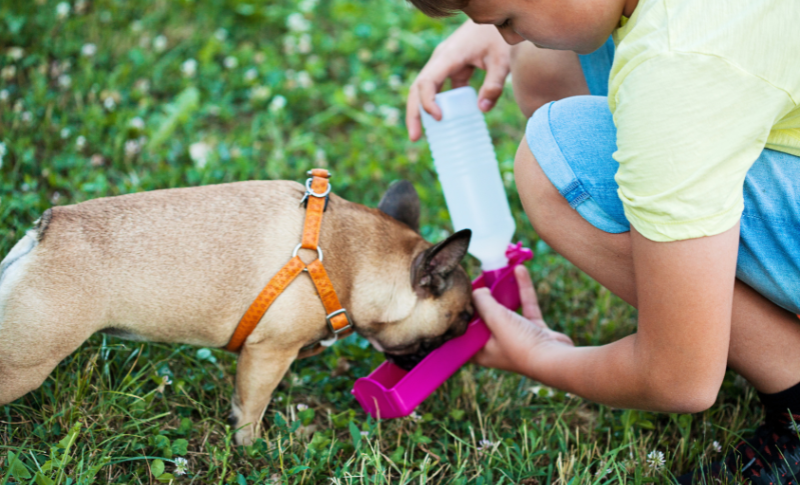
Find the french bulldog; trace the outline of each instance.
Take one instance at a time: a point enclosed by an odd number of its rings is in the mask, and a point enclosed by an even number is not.
[[[201,187],[160,190],[98,199],[48,209],[0,263],[0,405],[7,404],[40,386],[57,364],[97,331],[136,341],[180,343],[209,347],[225,347],[243,315],[263,287],[289,259],[302,234],[306,209],[299,203],[306,191],[302,184],[289,181],[250,181]],[[330,195],[319,238],[325,266],[339,298],[351,316],[355,331],[397,364],[408,369],[445,340],[463,334],[472,315],[470,279],[459,263],[466,254],[471,234],[468,230],[457,232],[434,246],[418,235],[420,201],[414,186],[404,180],[391,185],[376,210]],[[310,345],[330,338],[324,308],[309,277],[301,274],[273,303],[239,352],[230,422],[237,430],[236,443],[249,444],[260,435],[260,423],[274,391],[290,365]],[[314,251],[300,250],[301,258],[308,263],[318,257]]]

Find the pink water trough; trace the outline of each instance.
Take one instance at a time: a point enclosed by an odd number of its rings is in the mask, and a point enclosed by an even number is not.
[[[477,316],[468,325],[467,331],[461,336],[447,342],[432,352],[410,371],[406,371],[387,361],[383,363],[368,376],[357,380],[351,392],[367,413],[374,418],[389,419],[407,416],[435,390],[452,375],[486,344],[491,334],[485,323]],[[517,310],[520,305],[519,289],[514,274],[514,268],[533,257],[532,251],[519,243],[508,247],[506,254],[509,262],[507,266],[496,270],[484,272],[472,282],[473,289],[488,287],[495,298],[508,309]]]

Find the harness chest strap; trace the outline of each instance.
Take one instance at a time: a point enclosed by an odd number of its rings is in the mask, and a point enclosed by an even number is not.
[[[328,345],[332,344],[337,337],[352,333],[352,324],[349,316],[341,304],[322,262],[322,252],[318,245],[322,219],[331,188],[329,184],[330,173],[323,169],[313,169],[308,174],[312,176],[306,183],[306,193],[303,201],[307,203],[302,242],[295,248],[293,256],[289,261],[269,282],[246,311],[225,349],[234,352],[238,352],[247,338],[256,327],[270,306],[298,275],[305,270],[308,272],[324,306],[327,315],[326,322],[334,336]],[[300,248],[318,251],[318,259],[307,265],[296,255]],[[318,344],[303,352],[305,356],[322,351],[324,345]]]

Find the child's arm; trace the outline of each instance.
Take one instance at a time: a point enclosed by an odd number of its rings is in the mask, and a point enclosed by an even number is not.
[[[494,336],[475,360],[480,364],[519,372],[536,380],[594,401],[615,406],[667,412],[696,412],[706,409],[714,403],[725,372],[730,334],[732,300],[739,232],[738,223],[734,228],[715,236],[672,242],[653,242],[640,235],[633,228],[631,234],[639,314],[638,332],[611,344],[595,347],[571,347],[560,335],[547,329],[538,312],[527,309],[525,319],[509,311],[494,301],[487,291],[479,290],[474,293],[478,310],[491,329]],[[524,301],[535,301],[532,285],[525,283],[527,277],[517,273]]]

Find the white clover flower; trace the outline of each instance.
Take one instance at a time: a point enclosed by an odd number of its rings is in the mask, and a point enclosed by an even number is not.
[[[384,117],[384,123],[388,126],[396,126],[400,119],[400,109],[386,105],[381,105],[378,109],[379,113]]]
[[[150,88],[150,81],[146,79],[142,78],[143,79],[138,79],[134,84],[133,89],[134,87],[134,90],[138,91],[144,94],[148,93]]]
[[[391,38],[389,39],[388,39],[385,46],[388,51],[393,53],[398,51],[400,48],[400,44],[397,38]]]
[[[373,92],[376,88],[376,84],[374,81],[369,80],[365,81],[361,84],[361,90],[367,93]]]
[[[173,472],[176,475],[185,475],[188,470],[188,460],[181,457],[177,457],[174,461],[175,468]]]
[[[306,410],[308,409],[308,405],[301,403],[297,405],[297,410],[301,412]]]
[[[112,111],[114,110],[116,106],[116,102],[112,96],[108,96],[104,98],[103,103],[104,106],[107,110]]]
[[[302,0],[298,6],[298,7],[301,12],[308,13],[312,11],[316,6],[318,0]]]
[[[250,68],[246,71],[245,72],[244,77],[245,81],[250,82],[254,81],[257,77],[258,76],[258,72],[256,68]]]
[[[358,58],[363,62],[368,62],[372,57],[372,53],[369,49],[363,48],[358,51]]]
[[[1,77],[6,80],[10,80],[15,77],[16,73],[16,66],[14,65],[10,65],[3,67],[0,71],[0,77]]]
[[[369,436],[369,432],[367,431],[361,431],[360,434],[363,438],[368,438]]]
[[[132,32],[137,33],[141,32],[143,29],[143,24],[141,20],[135,20],[130,24],[130,28]]]
[[[491,450],[495,445],[495,443],[489,440],[483,439],[481,441],[480,439],[477,449],[479,451],[483,451],[483,452]]]
[[[169,376],[165,375],[163,376],[162,377],[162,384],[165,385],[171,385],[172,383],[172,381]],[[131,141],[136,141],[134,140],[128,140]]]
[[[63,139],[65,139],[69,137],[71,133],[71,131],[69,128],[65,127],[60,130],[60,137]]]
[[[297,46],[297,40],[294,36],[288,35],[283,38],[283,49],[285,54],[290,55],[295,53]]]
[[[410,419],[417,422],[422,420],[422,417],[417,414],[416,412],[412,412],[409,416]]]
[[[713,441],[712,446],[713,450],[718,453],[722,452],[722,448],[719,442],[717,441]]]
[[[529,388],[528,391],[533,394],[537,397],[547,397],[547,398],[555,396],[555,391],[549,387],[538,385]]]
[[[82,46],[81,51],[81,55],[85,57],[91,57],[95,55],[97,51],[97,47],[95,44],[91,43],[87,43]]]
[[[354,85],[348,84],[343,87],[343,93],[347,101],[350,102],[354,101],[356,97],[357,93],[356,87]]]
[[[7,56],[13,60],[17,61],[23,58],[24,54],[24,49],[20,47],[10,47],[7,51]]]
[[[140,117],[133,117],[129,122],[129,126],[132,128],[136,130],[143,130],[145,126],[144,120]]]
[[[299,41],[297,45],[298,51],[303,54],[307,54],[311,52],[312,48],[312,39],[310,35],[305,33],[299,37]]]
[[[56,15],[58,19],[64,19],[70,14],[71,8],[70,3],[63,1],[58,3],[56,7]]]
[[[134,157],[140,152],[141,148],[140,144],[139,144],[138,140],[126,140],[124,147],[125,157],[130,159]]]
[[[206,165],[210,156],[212,149],[210,145],[204,142],[197,142],[190,145],[189,150],[190,157],[198,169],[203,169]]]
[[[271,102],[269,106],[269,110],[273,112],[277,112],[281,110],[286,106],[287,102],[286,98],[281,95],[276,95]]]
[[[306,19],[302,13],[295,12],[289,15],[286,20],[286,24],[290,31],[297,32],[304,32],[309,30],[311,26],[310,22]]]
[[[157,52],[162,52],[166,49],[168,44],[168,40],[166,36],[162,35],[157,35],[153,40],[153,49]]]
[[[271,91],[269,87],[261,85],[253,87],[250,91],[249,96],[252,101],[263,101],[270,97]]]
[[[81,135],[76,138],[75,145],[78,150],[82,150],[86,145],[86,138],[82,135]]]
[[[390,75],[388,79],[388,83],[389,87],[395,90],[399,89],[402,85],[402,80],[400,76],[395,74],[391,75]]]
[[[196,74],[198,62],[194,59],[188,59],[182,63],[181,68],[182,74],[183,72],[184,77],[194,77]]]
[[[86,0],[76,0],[75,5],[75,11],[80,14],[85,12],[88,7],[88,1]]]
[[[665,464],[665,458],[664,453],[660,451],[655,450],[648,453],[646,462],[649,467],[653,469],[657,470],[662,469]]]
[[[254,60],[257,64],[261,64],[265,62],[266,60],[266,56],[263,52],[259,52],[254,55]]]
[[[226,40],[228,36],[228,31],[224,28],[219,28],[215,31],[214,36],[217,40],[221,42]]]
[[[363,110],[367,113],[372,113],[376,110],[376,106],[371,102],[366,102],[363,106]]]
[[[232,56],[228,56],[223,60],[223,65],[228,69],[235,69],[238,65],[238,60],[236,57]]]
[[[0,91],[0,100],[1,102],[5,102],[9,99],[10,95],[8,90],[7,89],[3,89],[1,90]]]
[[[23,183],[20,188],[24,192],[26,192],[30,190],[30,185],[27,183]]]
[[[58,81],[58,85],[62,88],[69,88],[71,85],[71,79],[70,75],[66,74],[61,74],[58,78],[57,83]]]
[[[26,111],[21,114],[21,118],[23,122],[27,124],[32,122],[33,118],[33,116],[31,112],[30,111]]]
[[[296,79],[298,84],[303,88],[307,89],[313,85],[313,81],[311,77],[308,72],[304,71],[300,71],[297,75]]]
[[[13,111],[16,113],[21,113],[24,107],[22,102],[23,101],[18,99],[14,104],[13,109]]]
[[[5,143],[4,142],[0,142],[0,168],[2,168],[4,156],[7,154],[7,148]]]
[[[60,192],[56,191],[52,194],[50,201],[51,199],[52,204],[58,204],[58,203],[62,196],[61,196]]]

